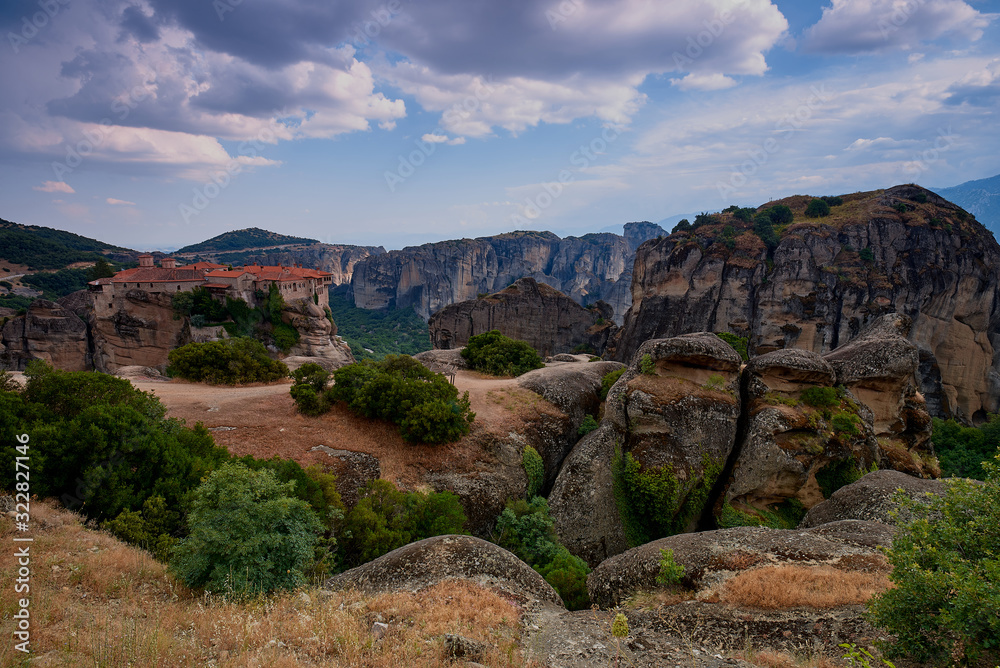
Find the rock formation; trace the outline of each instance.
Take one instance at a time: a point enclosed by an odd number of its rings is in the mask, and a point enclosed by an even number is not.
[[[236,265],[252,264],[314,267],[332,273],[333,285],[345,285],[351,282],[355,266],[367,257],[386,253],[382,246],[363,246],[317,243],[315,244],[287,245],[281,247],[222,252],[201,252],[178,255],[175,257],[190,258],[198,257],[205,260],[224,264],[229,263]]]
[[[402,591],[417,591],[449,579],[467,580],[500,591],[522,603],[533,601],[562,605],[559,595],[537,572],[506,550],[492,543],[470,536],[447,535],[425,539],[399,548],[363,565],[330,578],[325,587],[332,589],[355,589],[370,595]]]
[[[190,342],[190,327],[187,318],[178,316],[173,309],[170,296],[164,293],[151,293],[138,289],[132,289],[123,295],[113,297],[115,304],[110,316],[91,316],[90,326],[94,349],[94,366],[99,371],[111,373],[123,366],[146,366],[164,369],[170,351]]]
[[[613,314],[611,307],[601,300],[588,309],[548,285],[538,283],[532,278],[522,278],[500,292],[447,306],[431,316],[428,324],[432,343],[435,349],[449,349],[464,346],[472,336],[496,329],[508,337],[527,342],[543,356],[567,352],[583,345],[598,355],[602,353],[609,337],[615,329],[611,319]]]
[[[59,369],[82,371],[92,367],[86,324],[77,314],[56,303],[38,298],[30,304],[25,315],[2,318],[0,328],[0,367],[12,370],[24,370],[26,364],[33,359],[42,359]]]
[[[978,421],[1000,408],[1000,281],[994,268],[1000,265],[1000,244],[964,210],[917,186],[899,186],[886,190],[844,196],[828,218],[806,219],[803,212],[810,198],[798,196],[764,205],[788,205],[796,217],[791,225],[781,231],[780,242],[771,254],[749,224],[738,221],[729,213],[717,214],[718,222],[645,243],[637,252],[632,285],[632,304],[614,344],[614,358],[627,362],[645,340],[696,331],[727,331],[749,338],[751,353],[762,354],[779,348],[797,348],[825,354],[856,336],[866,323],[887,312],[900,312],[912,319],[905,336],[918,348],[919,388],[932,415]],[[730,250],[723,235],[728,224],[734,228]]]
[[[337,330],[335,323],[326,316],[326,312],[319,306],[308,300],[299,299],[286,304],[282,314],[282,320],[296,328],[300,335],[299,341],[292,346],[289,352],[289,357],[303,357],[324,367],[330,371],[355,361],[348,344],[336,336]]]
[[[799,528],[812,528],[831,522],[846,520],[861,520],[893,525],[897,522],[890,516],[890,512],[897,507],[893,499],[898,490],[915,499],[928,494],[944,494],[945,482],[941,480],[930,480],[918,478],[898,471],[888,470],[878,470],[870,473],[853,483],[840,488],[827,500],[811,508],[800,523]]]
[[[351,283],[356,306],[369,309],[412,308],[425,319],[447,305],[476,298],[479,294],[491,294],[526,276],[553,287],[581,303],[603,300],[613,306],[613,321],[619,322],[631,300],[629,289],[635,249],[643,241],[666,233],[659,226],[649,223],[630,223],[625,225],[625,235],[593,234],[562,239],[552,233],[520,231],[490,237],[445,241],[371,256],[357,263]]]
[[[551,514],[555,520],[557,533],[569,550],[592,565],[624,550],[628,543],[645,543],[640,531],[622,521],[614,494],[613,461],[620,455],[619,467],[630,457],[645,471],[659,471],[674,483],[674,490],[665,520],[678,525],[680,530],[693,529],[726,462],[735,446],[740,405],[739,396],[740,356],[727,344],[713,334],[699,333],[646,342],[608,394],[604,416],[599,428],[584,437],[567,457],[549,498]],[[634,510],[648,514],[652,508]]]

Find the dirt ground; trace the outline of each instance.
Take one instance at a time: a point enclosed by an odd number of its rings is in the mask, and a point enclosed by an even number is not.
[[[516,379],[489,379],[474,372],[458,371],[455,382],[460,392],[468,391],[476,418],[470,436],[451,444],[425,445],[408,443],[400,437],[397,426],[391,423],[357,417],[340,404],[321,417],[307,417],[298,413],[289,393],[290,382],[242,387],[213,386],[177,380],[163,381],[131,379],[136,388],[154,393],[167,407],[168,416],[184,420],[190,427],[201,421],[212,432],[216,442],[234,454],[266,458],[277,456],[294,459],[304,466],[312,464],[327,465],[331,459],[321,451],[310,451],[318,445],[372,454],[380,460],[382,476],[402,486],[411,487],[427,472],[471,469],[476,458],[484,456],[476,446],[477,436],[488,430],[508,429],[518,413],[544,400],[517,387]]]

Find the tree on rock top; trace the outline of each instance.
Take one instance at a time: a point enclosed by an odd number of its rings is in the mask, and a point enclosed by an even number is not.
[[[544,363],[536,351],[526,342],[515,340],[503,335],[499,330],[492,330],[488,332],[470,337],[466,346],[461,352],[462,357],[466,360],[471,368],[495,376],[518,376],[531,370],[543,367]]]

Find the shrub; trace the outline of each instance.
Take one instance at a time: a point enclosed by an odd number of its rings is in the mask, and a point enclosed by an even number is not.
[[[297,329],[291,325],[286,323],[281,322],[273,326],[272,335],[276,347],[286,353],[298,342],[300,335]]]
[[[990,415],[988,421],[979,427],[967,427],[953,420],[933,419],[932,441],[941,466],[942,475],[968,477],[984,481],[986,472],[982,465],[1000,446],[1000,415]]]
[[[240,597],[270,592],[277,589],[292,589],[307,582],[304,573],[313,560],[317,534],[323,527],[307,503],[291,497],[292,483],[281,484],[270,470],[254,471],[239,463],[228,463],[212,473],[193,493],[188,521],[192,533],[176,545],[171,563],[172,569],[187,586]]]
[[[659,571],[657,577],[657,583],[663,586],[670,586],[679,584],[686,571],[684,565],[675,563],[672,549],[660,549]]]
[[[748,339],[744,337],[740,337],[734,334],[727,332],[717,332],[716,335],[736,350],[744,361],[748,361],[749,357],[748,352]]]
[[[720,391],[724,390],[725,384],[725,378],[720,374],[711,374],[708,379],[703,388],[709,390]]]
[[[534,568],[557,590],[569,610],[584,609],[590,605],[586,587],[586,575],[590,572],[585,562],[569,553],[559,542],[554,529],[554,523],[549,514],[547,500],[537,496],[528,501],[522,500],[510,501],[497,520],[494,542],[515,554],[520,559]]]
[[[854,457],[840,460],[834,460],[828,463],[815,474],[823,496],[827,499],[839,489],[860,479],[865,473]]]
[[[604,375],[602,379],[601,390],[600,396],[602,401],[606,400],[609,392],[611,388],[624,372],[625,368],[623,367],[610,372]]]
[[[253,339],[242,337],[202,343],[191,343],[171,351],[168,356],[169,364],[168,373],[196,382],[205,382],[215,384],[234,384],[258,382],[271,382],[286,377],[289,371],[283,362],[270,359],[262,343]]]
[[[309,385],[317,392],[321,392],[325,390],[331,373],[318,364],[310,362],[301,366],[291,373],[291,376],[295,385]]]
[[[680,232],[685,232],[691,230],[691,224],[689,220],[683,217],[673,228],[671,233]]]
[[[317,392],[313,386],[308,384],[295,384],[290,389],[290,393],[295,403],[297,408],[302,414],[314,417],[325,413],[330,410],[330,403],[325,393],[321,392]]]
[[[831,417],[831,426],[837,435],[843,437],[852,438],[856,436],[860,433],[859,425],[860,421],[858,417],[852,414],[845,412],[838,412]]]
[[[912,518],[897,529],[888,557],[893,569],[889,577],[896,587],[873,597],[869,603],[870,621],[888,631],[892,637],[884,647],[890,655],[907,657],[919,663],[997,665],[1000,655],[1000,565],[996,551],[1000,541],[1000,456],[999,452],[992,462],[983,462],[987,480],[982,485],[961,479],[949,479],[943,496],[926,496],[918,502],[901,494],[895,497],[901,508],[897,518]]]
[[[539,453],[531,445],[527,445],[524,450],[522,457],[522,462],[527,478],[526,497],[531,498],[535,496],[540,492],[544,482],[544,463]]]
[[[390,355],[381,361],[367,360],[337,369],[334,373],[334,385],[327,393],[330,399],[345,402],[352,411],[365,417],[389,420],[399,425],[401,434],[406,440],[431,443],[454,441],[468,433],[475,415],[470,409],[468,391],[459,399],[457,389],[441,374],[432,372],[413,358],[402,355]]]
[[[830,207],[839,206],[843,204],[843,198],[839,196],[823,196],[821,199]]]
[[[828,387],[812,386],[801,392],[800,397],[801,401],[807,405],[816,408],[829,408],[840,404],[840,398],[836,388]]]
[[[760,238],[767,248],[770,254],[779,244],[779,238],[773,227],[773,222],[770,216],[766,212],[758,215],[754,218],[754,223],[753,232]]]
[[[176,540],[171,534],[177,527],[180,517],[180,513],[168,509],[164,497],[158,495],[147,498],[141,511],[124,510],[115,519],[102,523],[102,528],[112,533],[122,540],[148,550],[160,561],[168,561]]]
[[[599,424],[593,415],[587,414],[578,429],[578,436],[582,437],[598,428]]]
[[[643,470],[639,462],[629,453],[622,454],[617,448],[612,460],[612,478],[614,495],[630,546],[641,545],[659,538],[684,532],[690,521],[702,513],[711,490],[722,470],[721,463],[713,461],[708,455],[702,455],[703,471],[701,475],[691,474],[687,480],[679,480],[670,464],[660,467],[653,467]]]
[[[825,217],[830,214],[830,207],[828,203],[821,199],[815,198],[810,201],[805,210],[805,214],[807,217],[814,218]]]
[[[871,248],[864,248],[859,251],[859,256],[861,260],[868,262],[873,262],[875,258],[874,253]]]
[[[544,363],[533,348],[529,344],[506,337],[497,330],[491,331],[471,337],[461,354],[473,369],[495,376],[517,376],[533,369],[544,367]]]
[[[644,354],[640,361],[640,370],[642,374],[649,375],[655,375],[655,364],[650,354]]]
[[[776,226],[785,225],[792,223],[794,217],[790,208],[785,205],[778,205],[767,208],[763,213],[769,218],[772,224]]]

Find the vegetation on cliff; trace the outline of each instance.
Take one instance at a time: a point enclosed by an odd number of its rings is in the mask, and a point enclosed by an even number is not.
[[[531,370],[543,367],[544,363],[537,353],[529,344],[506,337],[497,330],[490,331],[470,337],[467,344],[461,352],[462,357],[466,360],[471,368],[495,376],[519,376]]]
[[[338,333],[348,344],[355,359],[359,361],[366,359],[380,360],[389,355],[414,355],[431,349],[427,323],[410,308],[382,311],[357,308],[350,299],[332,290],[330,296],[330,307],[333,319],[337,323]]]
[[[970,427],[952,420],[933,419],[933,431],[932,442],[941,467],[942,476],[956,476],[984,480],[987,475],[982,463],[1000,448],[1000,415],[990,415],[988,421],[977,427]]]
[[[176,251],[177,254],[202,252],[233,251],[271,246],[291,244],[315,244],[320,243],[318,240],[279,234],[258,228],[247,228],[243,229],[227,232],[202,242],[184,247]]]
[[[256,340],[245,337],[238,337],[202,343],[191,343],[171,351],[168,356],[169,364],[167,368],[167,374],[196,382],[231,385],[258,382],[272,382],[288,376],[288,368],[284,363],[270,358],[263,344]]]
[[[79,262],[94,262],[104,259],[101,254],[107,251],[125,251],[128,250],[68,232],[40,226],[23,225],[0,219],[0,257],[12,263],[27,266],[32,270],[61,269],[72,263]]]

